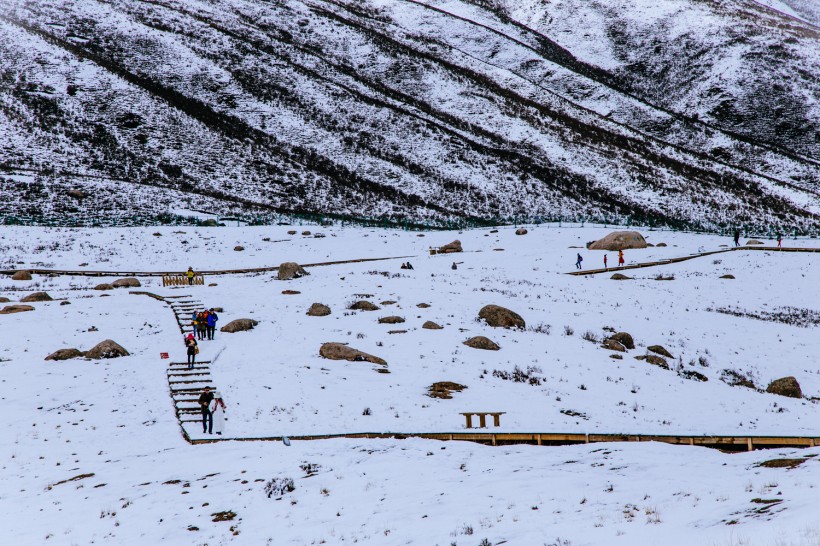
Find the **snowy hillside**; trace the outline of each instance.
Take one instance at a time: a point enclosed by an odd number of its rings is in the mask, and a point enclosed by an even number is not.
[[[1,267],[145,271],[250,267],[396,256],[394,260],[311,267],[308,276],[280,282],[274,273],[207,276],[205,286],[163,288],[158,277],[140,277],[141,290],[164,296],[188,295],[208,307],[222,307],[219,326],[242,317],[259,321],[254,329],[200,341],[200,361],[210,361],[212,381],[228,403],[225,439],[347,432],[464,432],[464,411],[502,411],[498,432],[563,432],[698,435],[817,435],[816,410],[820,381],[815,359],[820,310],[816,287],[816,254],[742,249],[651,268],[626,270],[632,280],[611,280],[611,274],[570,276],[578,252],[587,268],[601,267],[605,253],[583,247],[611,229],[541,225],[517,236],[513,228],[428,233],[329,227],[309,235],[290,234],[292,227],[97,229],[0,228]],[[729,454],[702,448],[651,444],[596,444],[566,447],[488,446],[414,439],[269,442],[227,442],[190,446],[182,440],[167,377],[168,362],[185,360],[179,327],[168,304],[124,289],[94,290],[115,277],[37,276],[29,281],[0,277],[0,294],[13,304],[34,291],[47,291],[55,301],[32,303],[33,311],[1,315],[0,376],[3,406],[0,488],[0,540],[17,544],[400,544],[476,546],[490,544],[611,545],[815,545],[818,541],[815,458],[820,448]],[[653,248],[626,251],[626,265],[722,249],[729,239],[664,231],[644,231]],[[59,348],[87,349],[105,338],[120,342],[132,355],[110,360],[43,361]],[[527,321],[524,329],[492,328],[476,317],[487,303],[509,307]],[[321,358],[320,344],[336,341],[385,359],[387,365]],[[769,382],[794,375],[803,397],[791,398],[764,392]],[[602,348],[603,339],[615,332],[630,333],[636,348],[623,351]],[[447,398],[429,397],[429,386],[446,380],[466,387]],[[431,256],[427,248],[448,243],[456,235],[465,252]],[[467,347],[462,342],[480,334],[499,344],[497,351]],[[267,495],[266,488],[289,478],[296,489]],[[786,247],[817,247],[816,239],[785,239]],[[330,306],[329,316],[307,316],[312,302]],[[376,304],[374,312],[348,309],[358,299]],[[185,423],[192,438],[208,438],[196,423]],[[393,325],[379,321],[389,315],[403,318]],[[428,320],[444,328],[422,328]]]
[[[748,0],[658,3],[639,0],[600,3],[576,0],[546,1],[289,0],[284,2],[139,0],[65,2],[8,0],[0,9],[0,217],[44,215],[59,222],[70,216],[110,217],[134,209],[147,216],[168,212],[169,204],[217,213],[291,211],[399,219],[422,222],[530,217],[603,217],[716,227],[734,223],[806,227],[816,222],[817,191],[820,180],[817,27]]]

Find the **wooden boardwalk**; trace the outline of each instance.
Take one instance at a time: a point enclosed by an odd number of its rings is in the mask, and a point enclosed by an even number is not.
[[[310,441],[340,439],[402,439],[415,438],[444,441],[469,441],[491,446],[514,445],[521,444],[539,446],[560,446],[595,443],[644,442],[656,442],[679,445],[706,447],[729,452],[751,451],[757,449],[786,448],[804,448],[820,446],[820,436],[692,436],[609,434],[601,433],[523,433],[441,432],[419,433],[382,433],[366,432],[323,435],[289,436],[291,441]],[[184,439],[193,444],[212,443],[222,441],[281,441],[284,437],[249,437],[217,439],[192,439],[186,435]]]
[[[743,250],[780,252],[801,253],[820,253],[820,248],[779,247],[757,246],[741,246],[711,251],[697,253],[686,256],[633,264],[617,267],[573,271],[567,273],[568,275],[579,276],[593,275],[604,273],[615,273],[627,270],[660,266],[678,263],[698,258],[724,253]]]
[[[34,275],[84,276],[97,277],[155,277],[184,275],[184,272],[174,271],[101,271],[67,270],[36,268],[23,268]],[[199,270],[195,274],[212,276],[271,272],[278,271],[279,266],[271,266],[269,267],[247,268],[216,270]],[[411,258],[416,256],[398,256],[394,257],[366,258],[323,262],[307,264],[301,264],[304,268],[371,262],[393,260]],[[13,275],[19,269],[0,270],[0,275]]]

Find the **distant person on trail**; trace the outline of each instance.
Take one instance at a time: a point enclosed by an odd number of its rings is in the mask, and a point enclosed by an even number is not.
[[[410,270],[412,270],[414,269],[411,263],[408,261],[406,264],[406,268]]]
[[[210,392],[210,387],[205,387],[198,400],[201,409],[203,429],[203,433],[213,434],[213,415],[210,407],[211,403],[214,399],[214,394]]]
[[[207,340],[214,340],[216,322],[218,321],[218,316],[215,312],[213,308],[208,311],[207,322]]]
[[[735,229],[733,238],[735,247],[739,246],[740,233],[739,230],[736,230]]]
[[[581,264],[583,260],[583,259],[579,252],[577,255],[576,266],[576,268],[580,270],[582,268]]]
[[[453,262],[451,266],[452,271],[453,270],[457,270],[458,269],[457,264],[456,262]]]
[[[198,314],[195,310],[192,315],[192,320],[191,324],[193,329],[193,335],[198,337],[198,329],[199,325],[198,318]]]
[[[779,232],[777,235],[777,244],[778,248],[782,248],[782,236]]]
[[[187,349],[187,358],[188,368],[191,369],[194,367],[196,355],[199,351],[197,342],[193,334],[188,334],[184,341]]]
[[[618,253],[618,265],[619,267],[623,267],[625,263],[624,255],[623,250],[619,250]]]
[[[607,269],[607,263],[608,259],[606,254],[605,253],[603,259],[604,265],[604,269]]]
[[[185,275],[186,275],[187,278],[190,286],[194,284],[194,280],[195,274],[192,268],[193,267],[189,267]]]
[[[219,391],[214,392],[214,402],[211,410],[213,422],[213,430],[217,435],[221,435],[224,430],[225,410],[226,406]]]

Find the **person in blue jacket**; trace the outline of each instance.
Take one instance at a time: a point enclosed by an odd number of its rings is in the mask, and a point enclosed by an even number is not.
[[[191,322],[192,320],[191,324],[193,329],[193,334],[195,338],[199,338],[198,331],[199,325],[198,318],[198,314],[195,310],[192,315]]]
[[[207,324],[207,335],[209,340],[214,340],[216,323],[218,320],[218,316],[212,307],[208,313]]]

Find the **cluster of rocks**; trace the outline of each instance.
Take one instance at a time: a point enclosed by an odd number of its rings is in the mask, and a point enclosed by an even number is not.
[[[47,361],[59,361],[72,359],[82,357],[89,359],[109,359],[129,356],[130,354],[125,348],[111,339],[107,339],[99,343],[89,350],[84,352],[74,348],[68,348],[60,349],[49,355],[44,359]]]

